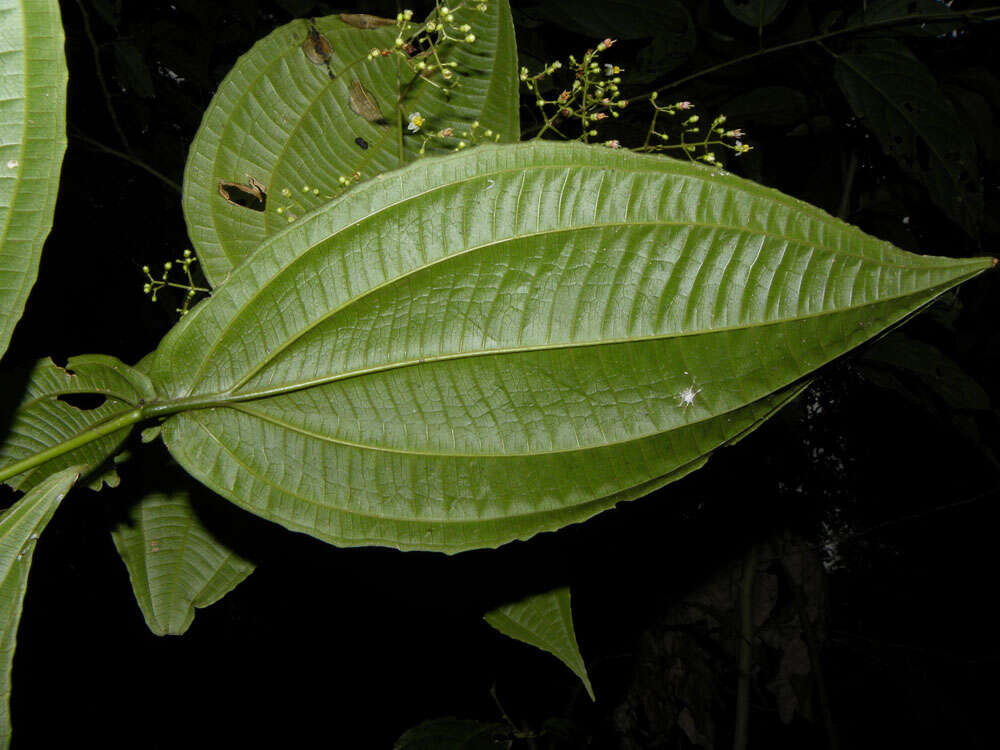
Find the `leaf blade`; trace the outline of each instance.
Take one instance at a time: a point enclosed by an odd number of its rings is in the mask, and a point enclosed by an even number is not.
[[[193,624],[195,610],[209,606],[229,593],[252,573],[255,566],[232,549],[206,526],[194,504],[191,489],[183,488],[170,491],[153,491],[144,493],[137,503],[129,509],[128,516],[111,530],[116,549],[126,567],[136,599],[148,628],[156,635],[182,635]]]
[[[975,143],[930,71],[901,44],[883,39],[879,45],[869,50],[846,53],[837,57],[833,76],[855,113],[877,137],[885,153],[895,159],[905,172],[923,184],[936,205],[971,236],[975,236],[982,219],[983,195],[975,175],[976,151]]]
[[[84,355],[68,359],[66,368],[59,367],[50,359],[39,360],[21,381],[19,373],[6,373],[1,382],[4,399],[0,403],[0,410],[11,417],[9,427],[0,439],[0,469],[56,446],[133,409],[154,395],[153,385],[145,375],[112,357],[101,355]],[[128,435],[130,428],[123,428],[14,476],[4,482],[11,487],[26,491],[50,474],[67,467],[78,465],[86,476],[110,458]],[[67,401],[83,394],[93,394],[105,400],[91,408],[81,408]],[[117,482],[113,471],[105,481]]]
[[[16,641],[16,633],[20,618],[36,539],[44,530],[60,502],[79,477],[81,471],[76,467],[70,467],[45,478],[0,517],[0,747],[8,748],[11,737],[9,705],[11,686],[11,671]]]
[[[214,286],[262,240],[285,227],[292,217],[299,217],[343,192],[338,178],[358,172],[362,180],[400,165],[396,133],[398,98],[395,58],[366,59],[370,50],[394,47],[398,29],[395,25],[361,30],[336,16],[315,19],[316,30],[331,42],[330,71],[307,60],[300,46],[312,27],[302,18],[275,30],[242,56],[217,91],[191,147],[185,171],[183,205],[190,236],[207,278]],[[461,81],[448,97],[435,85],[407,75],[404,113],[422,113],[426,130],[454,129],[457,137],[427,146],[430,153],[444,153],[457,145],[459,133],[478,121],[481,131],[492,130],[508,142],[520,138],[514,29],[507,1],[490,2],[484,14],[469,8],[455,12],[455,24],[469,23],[476,36],[475,44],[452,44],[445,54]],[[268,202],[263,211],[250,211],[226,204],[217,194],[218,181],[245,182],[248,176],[268,186]],[[350,91],[364,90],[381,112],[381,117],[357,115],[356,101],[368,99]],[[419,135],[404,133],[405,159],[417,158],[421,144]]]
[[[592,701],[597,701],[577,641],[573,621],[569,587],[561,587],[553,590],[530,596],[520,601],[505,605],[490,611],[484,617],[485,621],[500,633],[550,653],[566,665],[580,679]]]
[[[191,474],[249,511],[336,544],[375,544],[452,552],[503,543],[584,519],[693,464],[761,422],[815,369],[902,320],[952,286],[991,267],[990,259],[958,260],[909,255],[776,191],[684,162],[573,145],[532,143],[424,161],[366,184],[267,243],[160,345],[151,370],[166,398],[163,410],[180,412],[163,426],[167,446]]]
[[[0,122],[4,122],[0,147],[0,357],[6,351],[13,330],[23,311],[25,303],[36,278],[42,247],[51,227],[63,154],[66,148],[65,119],[67,72],[63,48],[63,33],[57,0],[47,0],[29,3],[22,0],[3,0],[0,4],[0,111]]]

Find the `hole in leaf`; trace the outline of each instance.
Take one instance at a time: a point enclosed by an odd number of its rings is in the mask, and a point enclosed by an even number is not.
[[[368,149],[369,145],[367,141],[361,137],[355,138],[355,142],[359,147],[363,149]]]
[[[68,356],[52,355],[50,358],[54,365],[60,369],[64,370],[69,375],[75,375],[75,372],[71,370],[67,367],[68,363]]]
[[[67,394],[61,394],[56,399],[83,411],[88,411],[98,408],[106,402],[107,397],[101,394],[89,393],[71,393]]]
[[[251,177],[248,185],[223,181],[219,181],[219,193],[226,201],[234,205],[257,211],[264,211],[266,206],[266,190],[260,182]]]
[[[361,14],[341,13],[339,17],[343,22],[360,29],[372,29],[396,24],[396,20],[367,14]]]
[[[377,102],[373,96],[363,87],[359,80],[355,78],[351,83],[349,87],[349,106],[353,112],[369,122],[385,122]]]

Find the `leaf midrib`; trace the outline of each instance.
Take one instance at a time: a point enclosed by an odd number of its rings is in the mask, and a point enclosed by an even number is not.
[[[474,175],[425,190],[387,204],[373,212],[343,225],[333,233],[306,247],[287,262],[272,273],[272,279],[283,273],[335,237],[350,229],[379,218],[386,211],[420,199],[435,192],[467,183],[506,174],[519,173],[535,170],[580,168],[580,165],[565,163],[531,165],[527,167],[512,167]],[[296,338],[306,333],[310,328],[369,294],[387,285],[453,258],[500,243],[513,241],[528,237],[603,226],[596,223],[587,225],[580,224],[567,227],[522,234],[469,248],[418,266],[397,277],[365,290],[315,322],[298,334]],[[243,314],[271,284],[267,281],[257,287],[233,313],[225,326],[220,329],[212,346],[208,351],[191,380],[187,396],[192,394],[203,374],[204,369],[232,327]],[[760,235],[798,244],[811,244],[800,238],[790,238],[780,234],[740,227],[686,221],[673,223],[677,225],[695,225]],[[680,175],[708,183],[719,181],[715,176],[700,174],[696,171],[675,173],[659,169],[616,167],[616,171],[634,174]],[[888,266],[892,264],[820,245],[810,245],[843,257],[853,257]],[[742,185],[722,185],[734,192],[753,195],[759,191]],[[836,227],[838,220],[810,206],[818,219]],[[786,197],[786,201],[777,201],[789,208],[799,208],[794,200]],[[362,186],[370,190],[372,185],[382,184],[375,179]],[[606,225],[635,224],[640,223],[624,221]],[[901,268],[917,269],[922,267],[897,265]],[[854,229],[844,223],[839,229]],[[270,360],[265,359],[256,366],[261,367]],[[874,240],[862,236],[862,242]],[[653,224],[661,223],[667,225],[672,222],[649,222]],[[596,171],[602,167],[585,167]],[[244,382],[253,372],[239,381]],[[356,196],[361,191],[354,191]],[[250,257],[246,263],[252,262]]]
[[[624,221],[581,224],[570,227],[526,233],[473,246],[461,251],[444,256],[373,286],[347,300],[318,318],[272,351],[254,366],[230,388],[229,392],[235,391],[272,363],[286,350],[328,320],[369,296],[402,282],[423,271],[479,251],[534,237],[555,235],[568,232],[625,226],[633,227],[650,226],[690,226],[722,231],[730,231],[750,236],[759,236],[784,242],[789,245],[803,245],[825,251],[835,256],[858,259],[880,267],[917,271],[938,269],[921,265],[911,265],[874,260],[855,253],[843,252],[777,233],[755,230],[735,226],[693,221]],[[850,310],[860,306],[834,308],[787,318],[753,322],[743,325],[697,330],[690,333],[697,334],[782,322]],[[641,340],[641,337],[630,337],[621,341]],[[890,300],[895,297],[884,297],[874,301]],[[687,332],[679,331],[676,335],[687,335]],[[916,290],[909,294],[920,292]]]
[[[582,342],[572,342],[460,352],[386,363],[372,367],[347,371],[309,380],[288,383],[253,392],[235,393],[228,391],[179,398],[150,403],[147,416],[165,416],[191,410],[224,407],[260,399],[284,395],[349,379],[404,368],[483,356],[498,356],[545,351],[618,345],[720,333],[730,331],[781,325],[794,321],[858,310],[875,305],[925,294],[931,300],[954,286],[986,269],[985,266],[935,286],[898,295],[880,298],[850,307],[769,321],[710,329],[675,332],[639,337]]]

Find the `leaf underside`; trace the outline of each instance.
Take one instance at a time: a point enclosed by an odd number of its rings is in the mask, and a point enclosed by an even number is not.
[[[399,29],[396,25],[362,30],[334,16],[315,19],[316,29],[333,47],[328,66],[312,63],[301,47],[310,33],[310,22],[302,18],[278,28],[241,57],[218,89],[192,145],[184,177],[183,207],[189,233],[207,278],[215,286],[265,238],[286,227],[288,223],[344,192],[338,179],[358,173],[363,181],[418,157],[423,133],[409,133],[405,117],[418,112],[424,117],[423,132],[454,128],[455,137],[428,143],[428,153],[444,153],[454,148],[473,122],[500,135],[503,141],[516,141],[520,136],[514,29],[507,0],[495,0],[482,13],[474,9],[456,10],[454,24],[468,23],[477,37],[474,44],[446,43],[439,54],[458,65],[452,69],[460,82],[446,94],[439,73],[429,81],[417,79],[393,57],[367,59],[371,49],[393,48]],[[249,177],[266,186],[267,198],[263,212],[231,204],[219,194],[219,182],[247,183]],[[355,80],[374,98],[385,122],[371,122],[351,110],[350,89]],[[398,102],[400,89],[405,90],[401,111]],[[401,127],[404,153],[399,153]]]
[[[163,425],[166,445],[187,471],[244,509],[339,545],[373,544],[450,552],[502,544],[567,525],[649,491],[702,464],[710,453],[759,425],[819,367],[899,322],[948,289],[990,267],[991,259],[956,260],[907,254],[797,200],[739,178],[685,162],[572,144],[530,143],[425,160],[367,183],[268,241],[163,341],[150,368],[168,410],[180,411]]]
[[[8,748],[11,737],[9,702],[11,687],[11,670],[16,642],[16,633],[20,617],[36,540],[48,523],[62,499],[80,475],[79,467],[71,467],[47,477],[9,509],[0,516],[0,748]]]
[[[507,636],[536,647],[555,656],[580,678],[591,700],[596,700],[576,638],[573,622],[569,587],[563,587],[532,596],[518,602],[502,606],[486,614],[484,618],[492,627]]]
[[[113,357],[102,355],[86,355],[70,358],[64,369],[48,359],[38,361],[23,383],[16,373],[6,373],[0,382],[0,412],[12,411],[10,422],[0,441],[0,469],[76,437],[86,430],[136,407],[143,399],[153,396],[152,385],[146,377]],[[28,490],[52,473],[70,466],[78,466],[84,475],[89,474],[110,458],[128,435],[130,429],[124,428],[91,442],[11,478],[5,482],[15,489]],[[82,408],[63,399],[93,393],[105,400],[91,408]],[[118,482],[113,470],[104,480],[111,484]],[[20,395],[19,401],[14,404],[5,402]]]
[[[65,118],[67,73],[63,48],[64,38],[57,0],[0,0],[0,357],[6,350],[13,330],[23,311],[25,303],[36,277],[43,244],[51,227],[62,159],[66,147]]]
[[[253,571],[254,566],[217,539],[201,520],[187,488],[170,492],[151,492],[144,495],[129,511],[128,517],[112,531],[115,546],[127,568],[134,593],[148,627],[155,635],[181,635],[191,626],[197,608],[207,607],[229,593]]]

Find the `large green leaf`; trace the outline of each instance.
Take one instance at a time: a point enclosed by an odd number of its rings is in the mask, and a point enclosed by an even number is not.
[[[14,327],[21,315],[27,298],[36,278],[42,246],[51,227],[62,159],[66,147],[65,118],[67,73],[63,49],[63,33],[57,0],[0,0],[0,357],[6,350]]]
[[[80,475],[78,467],[71,467],[46,478],[0,517],[0,748],[6,748],[10,745],[11,729],[9,710],[9,700],[11,689],[11,670],[16,641],[16,633],[20,617],[36,540],[43,531],[63,498]]]
[[[0,383],[0,424],[7,429],[0,438],[0,470],[106,425],[114,425],[113,420],[140,407],[154,392],[147,377],[112,357],[101,355],[85,355],[69,359],[64,369],[48,359],[39,361],[24,379],[19,373],[6,373]],[[47,476],[66,467],[79,465],[83,474],[89,474],[107,461],[128,435],[130,425],[123,425],[95,440],[82,443],[79,447],[7,479],[6,483],[17,489],[28,490]],[[112,469],[108,474],[98,478],[96,488],[104,481],[115,485],[117,478]],[[77,400],[83,394],[94,394],[90,399]]]
[[[189,489],[180,489],[170,492],[148,492],[130,509],[127,517],[112,532],[115,545],[128,571],[133,590],[148,627],[157,635],[179,635],[184,633],[194,620],[195,608],[207,607],[229,593],[254,570],[253,564],[241,557],[209,530],[199,515]]]
[[[573,622],[569,587],[563,587],[528,597],[518,602],[505,605],[486,614],[484,618],[492,627],[507,636],[536,647],[555,656],[580,678],[591,700],[596,700],[576,638]]]
[[[447,93],[438,76],[430,81],[414,77],[392,57],[368,59],[370,49],[393,47],[399,29],[395,26],[359,30],[335,15],[315,20],[317,28],[333,45],[329,66],[313,64],[301,48],[310,33],[309,21],[300,19],[277,29],[240,58],[216,93],[192,145],[185,173],[183,207],[191,238],[207,278],[214,286],[263,240],[303,214],[344,191],[338,179],[358,172],[363,180],[417,158],[422,144],[421,136],[397,121],[399,92],[403,89],[402,114],[422,113],[425,130],[438,131],[452,126],[456,136],[428,144],[428,152],[443,153],[457,146],[460,133],[478,121],[480,133],[490,129],[509,142],[520,138],[514,31],[507,0],[489,0],[485,13],[469,8],[455,12],[455,25],[469,24],[477,38],[473,44],[446,43],[440,54],[457,65],[458,84]],[[251,178],[266,187],[267,198],[263,211],[231,204],[219,194],[219,181],[248,185]],[[349,90],[356,79],[376,101],[385,123],[371,122],[351,110]]]
[[[884,151],[895,159],[905,171],[925,185],[932,200],[970,235],[975,236],[981,221],[983,209],[982,189],[976,176],[976,146],[971,136],[929,70],[901,44],[883,39],[880,44],[865,51],[846,53],[838,56],[834,72],[837,82],[856,114],[876,134]]]
[[[149,372],[162,395],[145,413],[169,417],[162,428],[166,445],[184,467],[211,488],[258,515],[333,543],[454,551],[500,544],[579,521],[670,481],[766,418],[810,372],[901,321],[948,289],[990,267],[991,259],[958,260],[907,254],[797,200],[739,178],[687,162],[571,144],[537,142],[424,160],[365,184],[269,240],[161,343]]]

